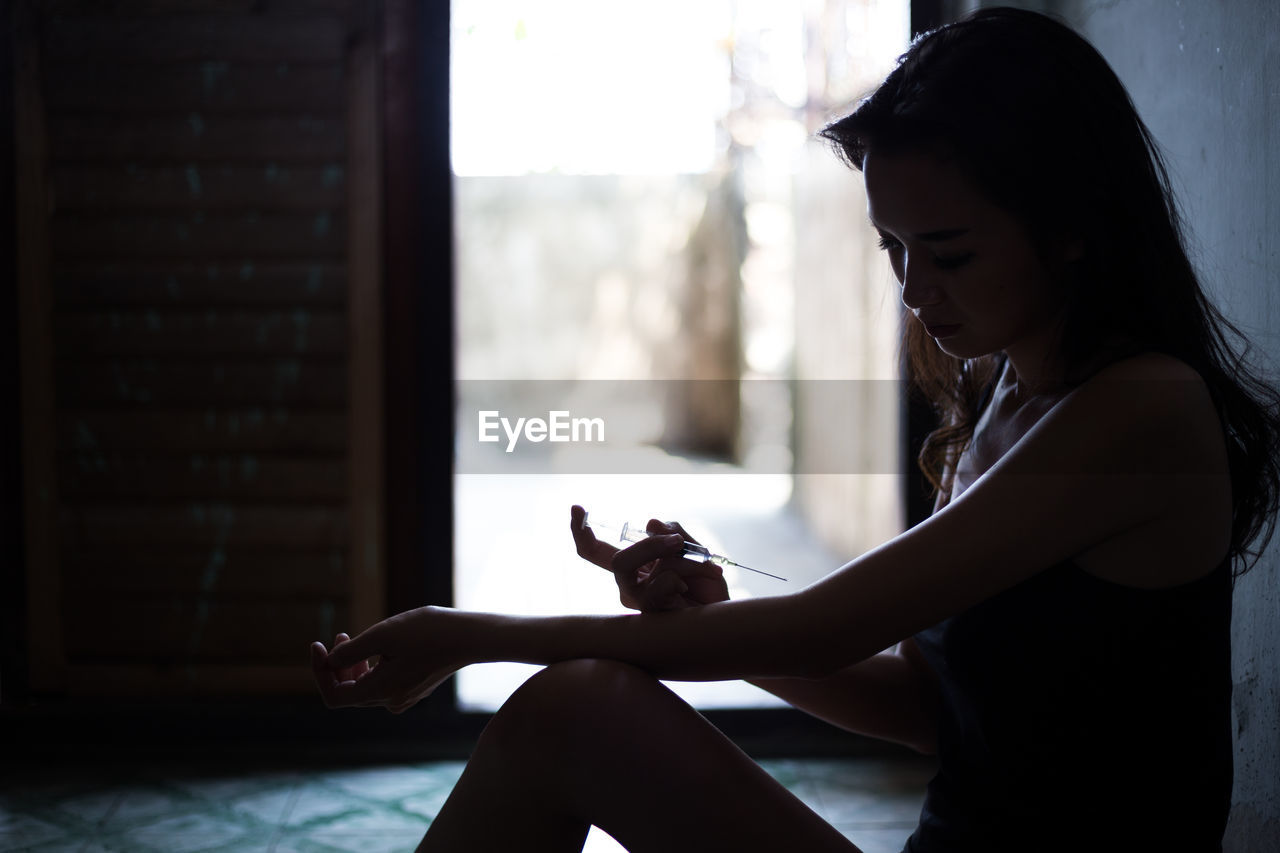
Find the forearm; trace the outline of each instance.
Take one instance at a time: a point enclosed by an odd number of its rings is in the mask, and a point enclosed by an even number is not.
[[[937,693],[933,679],[896,650],[882,652],[826,678],[750,678],[751,683],[781,698],[803,711],[841,728],[871,737],[904,745],[923,753],[932,753],[936,747],[937,709]]]
[[[863,660],[996,591],[998,585],[989,578],[978,584],[966,579],[963,565],[950,574],[938,571],[936,540],[954,538],[950,528],[967,522],[958,514],[951,525],[938,525],[938,517],[864,555],[811,586],[790,595],[722,602],[673,611],[606,617],[515,617],[473,613],[484,625],[469,632],[456,660],[461,666],[494,660],[544,664],[579,658],[604,658],[630,663],[664,679],[698,681],[781,677],[824,678]],[[622,552],[638,558],[652,559],[667,537],[653,537]]]
[[[806,677],[830,672],[835,655],[830,627],[813,618],[800,595],[726,602],[671,612],[607,616],[523,617],[492,614],[471,614],[478,622],[465,663],[510,661],[544,665],[575,658],[603,658],[628,662],[667,680],[705,681],[760,677]],[[875,650],[869,644],[865,656]]]
[[[790,595],[716,603],[665,612],[610,616],[524,617],[426,607],[391,616],[327,653],[319,642],[311,646],[317,681],[330,707],[382,704],[396,711],[427,695],[454,672],[470,664],[505,661],[545,665],[576,659],[608,659],[632,664],[661,679],[697,681],[787,678],[826,679],[972,603],[986,589],[965,589],[958,578],[935,571],[930,542],[918,539],[918,531],[932,527],[927,523],[848,564],[817,583]],[[615,556],[615,563],[625,557],[640,565],[682,545],[681,537],[650,537]],[[364,678],[338,680],[336,675],[376,656],[379,661]]]

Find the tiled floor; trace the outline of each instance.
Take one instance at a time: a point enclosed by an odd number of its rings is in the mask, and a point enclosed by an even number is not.
[[[461,762],[319,770],[271,770],[242,775],[179,774],[161,766],[23,769],[19,780],[8,767],[0,794],[0,850],[154,853],[194,853],[198,851],[262,851],[266,853],[309,853],[411,851],[464,768]],[[914,825],[931,768],[927,762],[863,759],[859,760],[774,760],[762,762],[766,769],[868,853],[897,853]],[[591,853],[621,850],[607,835],[594,830],[585,849]]]

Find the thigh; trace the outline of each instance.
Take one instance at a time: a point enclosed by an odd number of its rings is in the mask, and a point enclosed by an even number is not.
[[[513,710],[524,723],[523,738],[538,740],[536,763],[545,767],[544,785],[573,815],[602,828],[633,853],[645,851],[769,850],[856,851],[856,847],[771,776],[683,700],[651,676],[631,666],[609,661],[573,661],[545,669],[513,698]]]

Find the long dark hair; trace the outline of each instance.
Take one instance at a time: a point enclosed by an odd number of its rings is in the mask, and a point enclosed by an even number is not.
[[[1047,16],[1020,10],[993,7],[918,37],[883,83],[850,113],[819,132],[851,167],[860,169],[868,148],[889,152],[931,151],[947,155],[991,200],[1024,222],[1043,257],[1065,234],[1084,247],[1080,258],[1065,265],[1067,304],[1060,343],[1070,382],[1077,383],[1108,362],[1135,352],[1158,351],[1177,357],[1199,372],[1212,395],[1226,435],[1233,494],[1232,553],[1240,574],[1251,566],[1273,534],[1280,495],[1280,395],[1249,365],[1247,339],[1207,299],[1186,250],[1184,229],[1162,154],[1118,78],[1097,50],[1068,27]],[[972,438],[980,395],[998,367],[994,356],[961,360],[942,353],[910,312],[904,317],[903,349],[911,386],[934,406],[942,424],[928,436],[918,456],[919,465],[936,489],[948,493],[947,467]]]

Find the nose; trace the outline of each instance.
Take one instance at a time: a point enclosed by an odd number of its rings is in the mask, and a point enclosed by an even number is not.
[[[925,262],[912,263],[909,255],[904,255],[899,279],[901,284],[901,300],[906,308],[914,310],[942,302],[943,294],[941,288]]]

